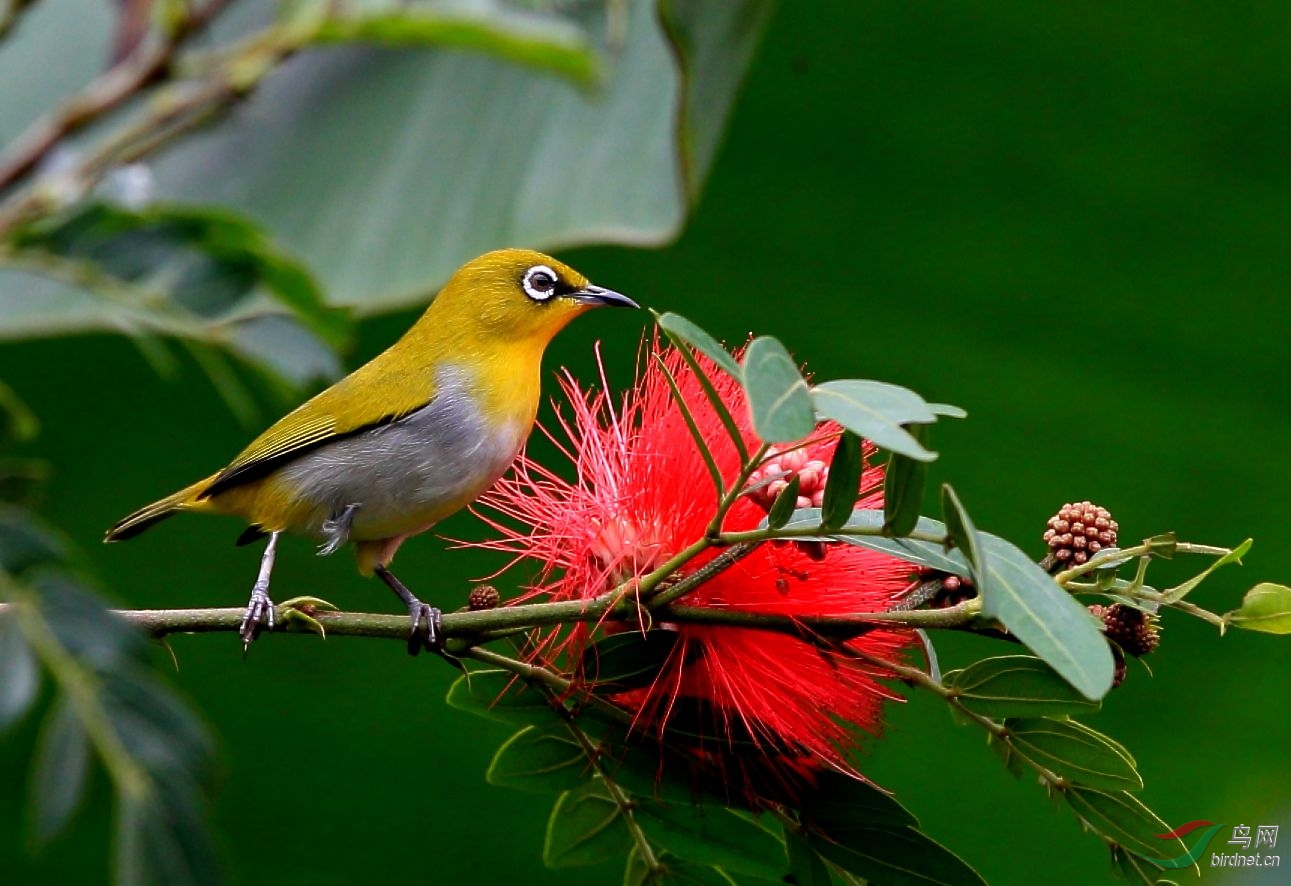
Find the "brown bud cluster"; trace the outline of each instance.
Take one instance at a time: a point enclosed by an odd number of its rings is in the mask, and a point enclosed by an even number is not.
[[[500,593],[496,588],[490,585],[479,585],[472,589],[468,598],[468,610],[474,611],[492,610],[500,604]]]
[[[1134,607],[1120,604],[1105,607],[1096,605],[1090,607],[1090,611],[1103,622],[1105,632],[1108,638],[1113,641],[1126,653],[1135,657],[1140,657],[1149,653],[1156,649],[1160,642],[1158,621],[1156,617]]]
[[[799,482],[797,508],[821,507],[829,471],[829,465],[822,460],[810,458],[803,447],[782,452],[771,446],[765,463],[750,477],[749,486],[756,486],[770,478],[776,478],[749,493],[750,498],[769,511],[776,499],[796,476]]]
[[[1118,525],[1107,510],[1088,501],[1065,504],[1054,517],[1049,520],[1043,538],[1049,547],[1053,561],[1064,566],[1081,565],[1105,547],[1116,547]]]

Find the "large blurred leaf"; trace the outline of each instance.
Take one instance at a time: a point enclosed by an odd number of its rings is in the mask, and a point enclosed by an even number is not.
[[[47,717],[42,731],[31,783],[31,793],[37,839],[43,842],[51,839],[61,832],[78,806],[84,793],[90,759],[88,741],[81,722],[68,699],[64,697]]]
[[[143,659],[147,651],[139,634],[105,609],[97,599],[67,575],[46,570],[31,584],[16,583],[0,572],[0,588],[13,604],[6,614],[48,672],[58,698],[43,727],[31,784],[36,836],[47,840],[62,829],[84,793],[90,753],[101,762],[114,792],[117,815],[114,848],[115,881],[124,884],[191,884],[219,882],[221,873],[206,819],[205,784],[209,781],[212,746],[201,724],[166,687],[147,673]]]
[[[422,302],[464,259],[505,244],[552,248],[589,242],[663,243],[676,235],[715,149],[740,79],[771,7],[769,0],[696,0],[665,13],[675,44],[669,44],[653,2],[631,3],[624,46],[604,49],[605,79],[590,92],[567,80],[485,55],[458,52],[337,47],[303,54],[269,79],[242,114],[165,156],[157,168],[162,192],[176,199],[231,203],[260,219],[320,275],[332,301],[369,312]],[[583,6],[579,22],[593,38],[605,33],[602,7]]]
[[[22,634],[15,616],[10,613],[0,617],[0,675],[4,675],[0,682],[0,734],[4,733],[11,725],[24,715],[36,698],[40,685],[40,675],[36,660],[30,646]]]

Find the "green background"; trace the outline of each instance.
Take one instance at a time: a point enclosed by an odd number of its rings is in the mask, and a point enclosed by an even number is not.
[[[591,249],[561,254],[595,279],[659,310],[677,309],[732,342],[753,331],[778,335],[820,376],[878,376],[969,409],[968,421],[938,426],[936,480],[952,481],[978,524],[1037,551],[1045,519],[1065,501],[1089,498],[1112,509],[1127,540],[1175,529],[1184,539],[1226,545],[1257,537],[1244,568],[1218,572],[1194,599],[1221,612],[1258,580],[1291,581],[1287,448],[1291,419],[1285,384],[1291,251],[1291,8],[1284,3],[1116,3],[1057,5],[895,3],[783,4],[768,30],[697,212],[678,244],[662,250]],[[617,883],[619,869],[547,872],[538,861],[548,799],[487,787],[482,771],[507,730],[444,707],[450,670],[389,643],[268,637],[243,662],[232,636],[174,638],[180,668],[172,680],[201,710],[219,738],[222,763],[216,810],[232,875],[243,883],[464,882]],[[105,336],[4,346],[0,372],[43,419],[39,449],[56,467],[43,512],[72,535],[106,590],[126,606],[241,605],[259,553],[230,546],[239,527],[222,519],[179,519],[128,545],[99,548],[101,531],[124,513],[223,464],[256,429],[239,427],[194,366],[160,380],[125,340]],[[1291,827],[1291,722],[1287,714],[1288,642],[1239,632],[1220,640],[1205,624],[1172,616],[1150,675],[1138,665],[1091,722],[1134,750],[1148,785],[1144,798],[1172,825],[1192,819]],[[993,883],[1088,883],[1106,875],[1105,849],[1035,785],[1009,777],[976,731],[954,725],[938,700],[918,696],[892,709],[888,731],[861,767],[913,810],[931,834],[968,859]],[[7,882],[100,882],[106,874],[108,808],[103,783],[71,832],[34,859],[22,846],[21,797],[32,736],[31,725],[0,747],[0,867]],[[276,575],[277,595],[318,594],[346,608],[397,609],[386,590],[298,540],[284,546]],[[450,608],[499,561],[425,537],[404,547],[398,573],[420,593]],[[588,373],[592,340],[604,340],[613,379],[626,380],[646,317],[606,311],[580,321],[553,346],[547,363]],[[409,313],[365,323],[350,367],[381,350],[412,321]],[[941,644],[945,666],[991,648],[952,637]],[[478,522],[462,514],[441,527],[449,537],[478,534]],[[1154,566],[1159,582],[1197,564]],[[1242,871],[1227,882],[1260,882]]]

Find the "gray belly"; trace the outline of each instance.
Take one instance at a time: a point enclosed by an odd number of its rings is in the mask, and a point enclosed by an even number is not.
[[[356,504],[347,537],[357,541],[384,539],[423,531],[476,498],[510,466],[530,429],[514,424],[497,427],[486,421],[460,385],[445,377],[436,398],[427,406],[395,422],[324,446],[283,468],[283,473],[317,509],[311,530],[320,537],[326,534],[322,524]]]

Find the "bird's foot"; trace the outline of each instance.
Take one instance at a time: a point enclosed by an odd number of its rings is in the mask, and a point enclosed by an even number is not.
[[[243,642],[245,656],[250,645],[265,628],[272,630],[275,625],[275,616],[274,605],[268,594],[268,583],[257,581],[253,588],[252,593],[239,627],[239,634]]]
[[[443,655],[444,641],[442,625],[442,612],[437,608],[424,603],[414,597],[409,602],[409,613],[412,624],[408,641],[409,654],[415,656],[424,649],[438,655]]]
[[[337,607],[329,602],[312,596],[299,596],[283,602],[276,607],[278,620],[289,626],[297,624],[326,638],[325,629],[321,621],[314,617],[318,612],[334,612],[339,611]]]
[[[442,613],[439,609],[422,602],[396,577],[385,566],[377,566],[375,572],[407,606],[412,624],[408,642],[408,653],[416,657],[423,649],[442,657],[459,669],[463,669],[461,662],[454,657],[444,652],[445,638],[442,626]]]

